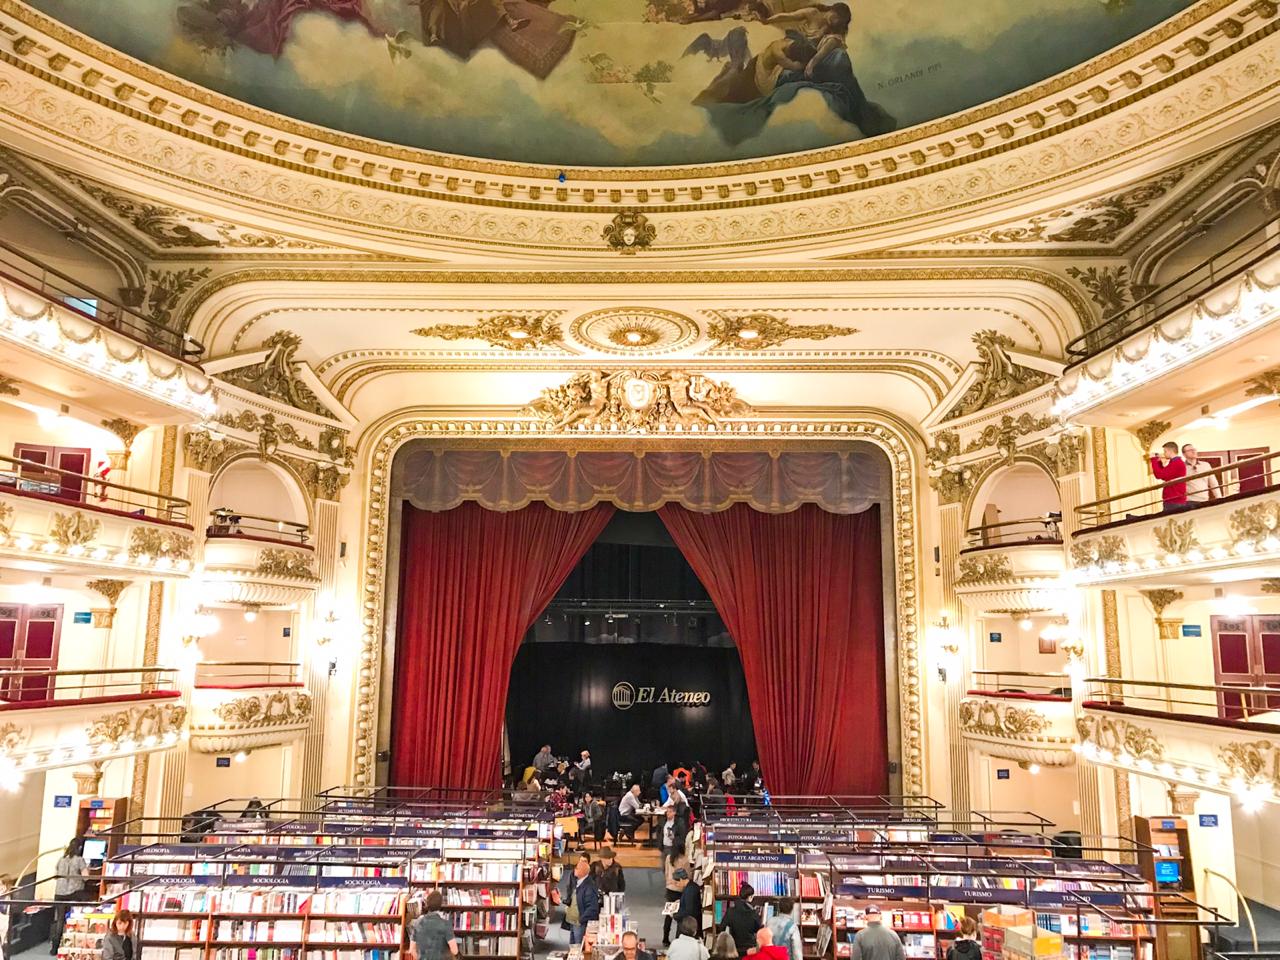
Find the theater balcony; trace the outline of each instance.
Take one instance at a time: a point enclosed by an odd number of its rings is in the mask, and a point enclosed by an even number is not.
[[[190,749],[204,753],[230,753],[289,743],[305,734],[312,713],[312,698],[300,679],[300,665],[294,662],[248,661],[205,661],[197,664],[191,700]]]
[[[1252,230],[1172,280],[1149,292],[1067,345],[1068,365],[1058,385],[1053,413],[1076,423],[1131,428],[1169,414],[1174,407],[1193,407],[1209,402],[1219,384],[1237,380],[1243,365],[1256,361],[1261,339],[1274,332],[1280,309],[1280,234],[1273,219]]]
[[[1200,476],[1216,476],[1222,496],[1177,512],[1164,512],[1164,497],[1169,489],[1184,486],[1182,480],[1156,484],[1077,507],[1079,527],[1071,539],[1070,552],[1075,582],[1083,584],[1132,584],[1146,586],[1216,584],[1280,576],[1280,494],[1273,473],[1279,452],[1236,461]]]
[[[1006,615],[1019,618],[1061,608],[1065,562],[1058,514],[1004,522],[971,528],[967,532],[967,541],[958,558],[955,585],[957,596],[966,607],[981,615]]]
[[[96,763],[115,758],[172,748],[186,733],[187,710],[174,686],[175,670],[155,668],[132,668],[78,671],[0,670],[0,778],[20,777],[25,772]]]
[[[1087,761],[1214,792],[1232,794],[1244,803],[1280,802],[1280,689],[1241,685],[1198,685],[1139,681],[1101,677],[1088,679],[1078,724],[1081,757]]]
[[[312,596],[318,584],[308,525],[289,520],[256,516],[226,507],[219,507],[211,511],[205,534],[204,570],[205,601],[212,604],[237,604],[249,606],[288,607]]]
[[[961,699],[959,717],[962,736],[969,746],[986,755],[1017,762],[1022,765],[1065,766],[1074,763],[1076,736],[1069,678],[1061,674],[1017,672],[973,671],[972,686]]]
[[[0,456],[0,563],[21,569],[43,572],[146,574],[155,577],[187,577],[192,567],[193,535],[187,520],[188,502],[182,499],[12,457]]]
[[[210,416],[216,411],[211,382],[198,365],[204,347],[190,336],[172,331],[116,299],[91,289],[37,261],[16,247],[0,240],[0,345],[16,354],[21,361],[5,368],[19,379],[82,406],[137,422],[152,424],[189,422]]]

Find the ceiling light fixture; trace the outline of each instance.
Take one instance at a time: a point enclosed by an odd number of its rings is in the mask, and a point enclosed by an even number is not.
[[[520,328],[514,328],[507,331],[507,336],[512,339],[521,340],[529,338],[530,334],[526,329]]]
[[[625,333],[625,339],[630,343],[640,343],[644,336],[638,331],[632,330]]]
[[[757,329],[748,327],[738,331],[738,338],[745,340],[752,340],[759,337],[759,332]]]

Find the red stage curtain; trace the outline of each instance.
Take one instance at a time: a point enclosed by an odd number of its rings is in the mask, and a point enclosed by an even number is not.
[[[399,785],[486,788],[501,784],[501,732],[512,662],[523,636],[612,516],[614,508],[606,504],[577,513],[559,512],[539,502],[509,513],[489,511],[472,502],[444,512],[426,512],[405,504],[402,527],[402,564],[392,726],[392,783]]]
[[[758,748],[767,786],[773,794],[874,795],[887,791],[886,723],[879,507],[856,514],[832,514],[808,503],[788,514],[761,513],[739,503],[718,513],[696,513],[672,504],[657,512],[710,595],[736,643],[743,663]]]

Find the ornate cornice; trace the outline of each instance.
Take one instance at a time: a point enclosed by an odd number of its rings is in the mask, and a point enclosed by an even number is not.
[[[661,225],[655,243],[663,251],[725,249],[825,238],[973,204],[975,194],[1004,195],[1019,180],[1028,185],[1075,174],[1186,130],[1188,124],[1231,107],[1269,83],[1277,67],[1260,47],[1275,30],[1274,4],[1231,0],[1205,0],[1158,27],[1075,70],[970,112],[895,134],[795,156],[695,168],[569,169],[566,184],[552,186],[555,170],[429,154],[333,133],[230,101],[120,55],[13,0],[2,0],[0,12],[21,41],[0,54],[10,65],[6,100],[11,116],[42,126],[43,133],[118,154],[120,162],[183,178],[252,204],[299,211],[393,233],[433,236],[450,245],[554,251],[572,249],[610,256],[601,229],[623,208],[650,211]],[[1194,96],[1185,86],[1205,70],[1211,96]],[[780,203],[797,204],[780,215],[766,208]],[[883,194],[870,203],[857,195],[870,190]]]

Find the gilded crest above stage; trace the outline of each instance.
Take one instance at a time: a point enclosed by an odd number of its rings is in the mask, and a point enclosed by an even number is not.
[[[873,5],[815,0],[175,0],[30,0],[32,6],[140,60],[234,98],[323,127],[448,154],[565,166],[669,166],[788,154],[873,137],[975,107],[1075,66],[1143,32],[1189,5],[1192,0],[990,0],[962,5],[950,0],[893,0]]]

